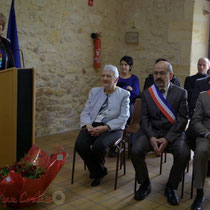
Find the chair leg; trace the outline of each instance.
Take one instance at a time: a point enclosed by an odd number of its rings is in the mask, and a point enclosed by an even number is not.
[[[121,170],[124,163],[122,151],[122,143],[121,141],[120,145],[117,146],[119,151],[119,155],[120,165],[120,170]]]
[[[72,173],[71,184],[73,184],[74,180],[74,174],[75,166],[76,154],[76,150],[74,147],[73,158],[72,169]]]
[[[190,163],[189,165],[191,158],[191,149],[190,151],[190,159],[187,166],[187,174],[189,171]]]
[[[189,171],[189,163],[188,161],[187,168],[187,174]]]
[[[127,138],[128,146],[128,158],[130,158],[131,150],[130,138],[130,134]]]
[[[126,149],[125,142],[123,142],[123,157],[124,171],[124,175],[126,175]]]
[[[193,168],[192,174],[191,187],[191,197],[190,197],[192,200],[193,196],[193,191],[194,177],[194,170]]]
[[[165,151],[164,159],[164,163],[166,163],[167,159],[167,153]]]
[[[116,168],[115,181],[114,190],[118,189],[117,188],[118,174],[119,166],[120,152],[120,148],[117,148],[117,159]]]
[[[163,158],[163,154],[162,152],[160,159],[160,174],[159,172],[160,176],[162,174],[162,170]]]
[[[137,183],[136,172],[135,174],[134,187],[134,195],[136,193]]]
[[[182,183],[181,194],[181,198],[183,198],[184,191],[184,187],[185,177],[185,170],[183,173]]]

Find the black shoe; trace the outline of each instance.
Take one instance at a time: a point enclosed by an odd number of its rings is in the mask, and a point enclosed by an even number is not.
[[[110,147],[108,154],[109,157],[115,157],[116,155],[115,148],[114,147]]]
[[[204,195],[199,195],[197,194],[195,199],[191,207],[191,210],[202,210],[203,209],[202,206],[205,200],[205,199]]]
[[[100,173],[101,174],[96,177],[93,177],[94,179],[92,183],[91,182],[91,186],[95,187],[96,186],[100,185],[101,179],[109,173],[107,173],[107,169],[108,168],[104,167],[104,170]]]
[[[100,185],[100,184],[102,177],[96,177],[91,184],[91,186],[96,187],[96,186]]]
[[[170,186],[167,184],[165,189],[165,193],[164,193],[167,198],[168,203],[172,205],[179,205],[179,199],[177,195],[175,190]]]
[[[107,169],[105,166],[104,169],[99,176],[99,177],[103,177],[107,175],[108,174]]]
[[[89,178],[92,179],[96,178],[97,177],[103,177],[108,174],[107,169],[105,166],[104,169],[101,173],[97,174],[94,173],[90,173]]]
[[[150,183],[146,185],[145,184],[141,184],[141,185],[137,191],[135,193],[134,199],[137,200],[144,200],[147,196],[150,192],[151,194],[151,185]]]
[[[89,177],[90,179],[94,179],[95,177],[95,175],[90,174]]]

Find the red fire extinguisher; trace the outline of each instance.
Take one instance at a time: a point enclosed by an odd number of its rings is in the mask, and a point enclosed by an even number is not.
[[[88,5],[92,7],[93,7],[93,0],[88,0]]]
[[[100,68],[100,64],[101,48],[101,41],[100,36],[101,38],[101,33],[92,33],[91,36],[93,40],[94,38],[94,68]]]

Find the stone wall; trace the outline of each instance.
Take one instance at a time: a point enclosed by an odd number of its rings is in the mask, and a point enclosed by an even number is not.
[[[33,67],[36,71],[36,136],[40,136],[67,131],[79,128],[79,115],[84,106],[90,88],[100,85],[100,70],[93,69],[93,42],[89,35],[93,32],[102,32],[102,56],[101,61],[102,65],[109,63],[119,66],[119,61],[122,56],[129,55],[134,58],[134,64],[133,73],[139,76],[142,90],[145,77],[152,71],[154,61],[159,57],[164,57],[168,59],[174,67],[175,73],[180,79],[182,83],[185,77],[189,74],[191,62],[192,28],[194,7],[194,1],[197,6],[199,4],[193,0],[94,0],[94,7],[87,7],[88,0],[19,0],[15,2],[15,7],[18,30],[20,48],[23,50],[26,67]],[[125,33],[129,31],[134,31],[139,32],[139,44],[129,44],[125,42]],[[0,11],[8,17],[10,6],[10,1],[6,0],[1,0],[1,6]],[[206,36],[209,28],[205,28]],[[197,15],[204,15],[198,12]],[[205,40],[202,45],[207,41]]]
[[[209,23],[210,17],[209,12],[210,14],[210,8],[209,1],[203,0],[196,0],[195,3],[194,7],[193,24],[192,37],[191,56],[191,60],[190,65],[191,63],[190,70],[190,74],[194,74],[197,73],[197,62],[200,57],[207,57],[208,53],[209,45]]]
[[[125,27],[123,29],[123,34],[127,31],[139,31],[139,45],[126,44],[122,38],[123,47],[122,54],[127,53],[134,57],[135,61],[134,67],[134,71],[140,78],[141,87],[143,88],[144,80],[147,75],[152,72],[154,63],[157,58],[160,57],[166,58],[173,66],[175,75],[179,78],[181,83],[183,84],[184,78],[189,74],[190,64],[190,56],[192,36],[192,21],[194,4],[192,0],[137,0],[135,1],[131,0],[124,1],[122,12],[125,12],[124,16],[126,17],[123,21]]]
[[[94,2],[94,7],[88,7],[88,0],[17,0],[15,4],[16,18],[18,30],[20,48],[23,50],[26,67],[33,67],[36,72],[36,136],[46,135],[79,128],[79,115],[87,98],[89,90],[93,87],[100,84],[100,70],[93,69],[93,41],[89,35],[93,32],[102,32],[102,65],[105,63],[112,63],[118,59],[118,50],[117,46],[118,38],[117,28],[119,21],[119,8],[118,1],[106,0],[98,0]],[[10,6],[10,1],[6,0],[1,0],[1,11],[8,17]]]

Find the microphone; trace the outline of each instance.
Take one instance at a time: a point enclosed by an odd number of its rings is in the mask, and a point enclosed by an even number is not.
[[[20,48],[15,51],[19,51],[21,55],[21,59],[23,67],[24,68],[25,68],[24,59],[24,57],[22,49],[21,50]]]

